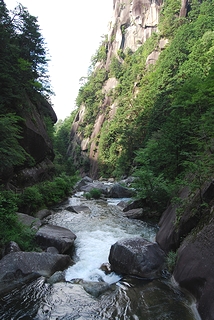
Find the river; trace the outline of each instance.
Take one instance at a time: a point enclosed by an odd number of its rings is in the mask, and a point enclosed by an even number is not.
[[[41,277],[31,283],[13,291],[0,299],[0,319],[5,320],[78,320],[100,319],[133,320],[200,320],[192,297],[182,291],[178,287],[169,277],[165,277],[151,281],[135,278],[126,277],[113,273],[107,275],[99,268],[103,263],[107,263],[111,245],[121,238],[140,236],[152,241],[155,239],[156,227],[141,221],[129,219],[123,216],[122,212],[113,200],[106,201],[100,200],[87,200],[77,194],[62,205],[56,208],[54,214],[47,218],[48,223],[68,228],[76,234],[75,249],[73,255],[74,265],[66,270],[66,282],[60,282],[52,285],[46,282],[45,278]],[[70,206],[86,206],[89,208],[77,214],[65,209]],[[99,295],[92,293],[94,287],[100,286],[105,290]]]

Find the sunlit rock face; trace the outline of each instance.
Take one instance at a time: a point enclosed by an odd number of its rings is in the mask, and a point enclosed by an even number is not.
[[[151,35],[153,32],[157,31],[159,20],[160,11],[164,0],[113,0],[113,11],[111,21],[109,25],[108,40],[106,49],[107,53],[107,58],[105,62],[98,63],[97,68],[105,68],[108,72],[112,57],[116,56],[120,60],[119,54],[120,50],[126,54],[126,50],[136,51]],[[90,137],[83,134],[85,123],[86,108],[84,104],[81,106],[72,126],[70,138],[71,142],[67,153],[73,158],[75,164],[78,168],[80,163],[84,164],[79,169],[81,175],[88,174],[92,177],[95,178],[99,177],[98,170],[99,144],[97,142],[102,127],[106,121],[111,121],[115,114],[117,109],[117,102],[111,98],[111,91],[118,85],[118,80],[112,77],[108,78],[103,87],[102,92],[104,94],[104,98],[99,108],[100,110],[93,124]],[[152,56],[148,58],[147,64],[153,64],[158,58],[161,46],[159,51],[152,54]],[[108,108],[108,116],[106,116],[106,111]]]
[[[112,20],[110,24],[110,29],[108,37],[109,43],[107,65],[107,67],[113,54],[117,54],[119,49],[125,50],[128,48],[135,52],[139,47],[151,36],[152,32],[157,31],[157,27],[159,20],[159,15],[161,7],[163,0],[158,1],[150,0],[114,0],[113,7],[114,10]]]

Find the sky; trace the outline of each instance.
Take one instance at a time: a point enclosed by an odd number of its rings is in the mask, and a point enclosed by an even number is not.
[[[78,94],[79,86],[79,79],[84,76],[87,76],[88,68],[90,65],[91,58],[99,47],[103,35],[108,33],[108,25],[111,20],[113,9],[113,0],[63,0],[59,1],[47,0],[4,0],[8,10],[14,9],[17,4],[20,3],[27,8],[30,14],[38,18],[38,22],[42,35],[45,40],[51,60],[49,63],[49,72],[51,84],[55,95],[50,98],[58,118],[64,120],[75,108],[75,100]]]

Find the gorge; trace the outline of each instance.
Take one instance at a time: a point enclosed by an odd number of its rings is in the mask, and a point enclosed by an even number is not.
[[[143,313],[148,303],[157,299],[147,289],[158,291],[157,296],[161,298],[165,289],[167,298],[163,302],[169,319],[176,319],[176,312],[184,306],[178,319],[191,319],[214,320],[213,286],[214,282],[213,229],[213,213],[214,189],[213,182],[214,58],[214,0],[132,0],[113,0],[113,15],[108,34],[103,36],[100,46],[92,58],[88,76],[83,82],[76,100],[77,108],[64,122],[56,124],[56,116],[45,93],[47,88],[41,73],[45,64],[43,47],[37,32],[37,24],[33,17],[20,7],[21,20],[11,20],[2,0],[0,32],[2,41],[0,61],[0,79],[1,83],[0,120],[1,127],[0,154],[1,158],[0,177],[1,182],[0,205],[1,232],[0,237],[1,260],[9,258],[4,254],[7,241],[16,239],[14,234],[5,231],[16,223],[14,216],[17,211],[29,214],[34,217],[38,210],[52,207],[67,197],[73,188],[75,180],[89,176],[96,189],[102,181],[118,181],[120,188],[124,188],[124,181],[128,178],[128,188],[134,191],[135,201],[130,210],[136,210],[139,220],[125,219],[127,225],[134,230],[128,235],[145,236],[151,225],[158,227],[152,237],[171,263],[169,279],[152,281],[145,284],[142,279],[134,278],[119,283],[117,289],[123,292],[115,304],[123,307],[116,310],[108,306],[115,303],[114,293],[110,294],[110,304],[105,304],[106,292],[103,296],[103,314],[98,311],[98,299],[94,310],[92,298],[84,307],[85,291],[80,286],[86,283],[58,283],[51,287],[41,277],[21,291],[23,300],[35,293],[35,301],[45,301],[40,310],[38,304],[26,315],[35,319],[45,319],[47,313],[50,319],[90,319],[92,309],[94,317],[123,319],[123,314],[127,312],[125,319],[164,318],[165,310],[160,316],[159,311]],[[103,238],[107,237],[99,222],[108,218],[114,222],[114,213],[110,213],[107,204],[102,200],[90,200],[90,213],[72,213],[63,207],[47,221],[64,227],[78,219],[89,224],[94,221],[104,233]],[[58,308],[61,300],[66,305],[66,294],[74,287],[77,291],[68,298],[68,304],[77,299],[81,310],[76,311],[71,306],[67,314],[55,311],[54,302]],[[9,294],[5,309],[5,319],[14,302]],[[15,316],[21,318],[19,307],[20,301],[16,291]],[[36,37],[36,47],[33,40],[24,45],[30,34]],[[82,248],[81,239],[76,238],[81,250],[88,249],[85,242]],[[128,299],[136,293],[137,298],[132,302]],[[23,28],[17,33],[17,21]],[[49,303],[49,297],[53,302],[53,314]],[[78,233],[85,233],[80,223]],[[141,301],[148,292],[148,302]],[[101,215],[104,206],[108,217]],[[144,225],[148,222],[149,228],[144,232]],[[83,201],[72,197],[69,201]],[[136,306],[136,300],[140,300],[142,304]],[[192,314],[191,305],[197,308]],[[191,295],[183,299],[187,291]],[[64,258],[67,265],[71,259]],[[120,232],[121,239],[127,236]],[[172,311],[167,309],[172,302]],[[28,309],[28,301],[23,308]],[[170,299],[173,293],[176,299]],[[135,305],[138,311],[134,314]]]

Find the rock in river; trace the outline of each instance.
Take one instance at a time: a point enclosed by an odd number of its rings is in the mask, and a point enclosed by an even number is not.
[[[56,254],[45,253],[31,252],[15,252],[7,255],[3,257],[0,261],[0,293],[9,291],[16,287],[25,283],[31,280],[40,276],[49,277],[57,271],[63,270],[74,263],[68,255]]]
[[[51,225],[44,225],[37,231],[36,235],[36,239],[37,243],[41,246],[42,249],[46,249],[49,247],[54,247],[60,252],[58,253],[63,253],[70,249],[73,245],[75,238],[76,240],[76,235],[73,233],[68,229],[62,227]]]
[[[121,240],[112,245],[110,250],[109,261],[111,265],[112,270],[118,273],[123,274],[142,277],[143,278],[152,278],[157,276],[158,272],[163,264],[164,263],[165,255],[164,251],[161,249],[157,243],[153,243],[147,240],[140,237],[135,238],[130,238]]]

